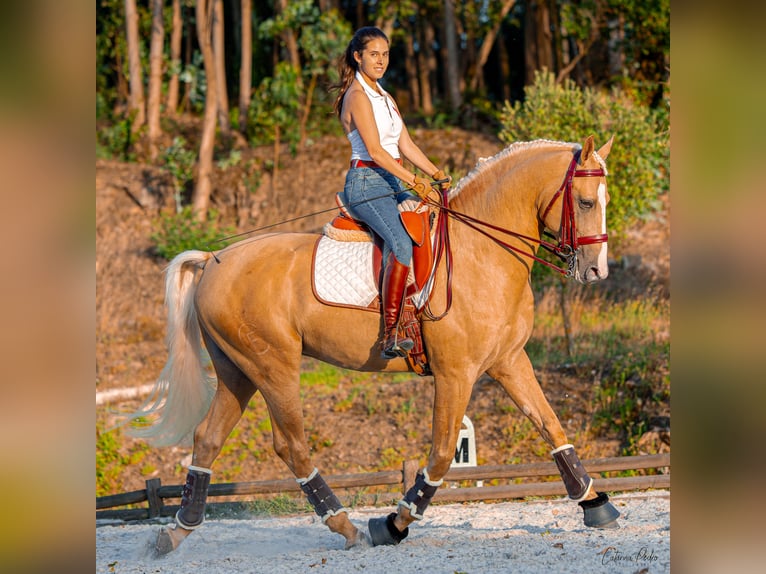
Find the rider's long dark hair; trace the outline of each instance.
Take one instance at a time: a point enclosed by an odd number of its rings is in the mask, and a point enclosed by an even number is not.
[[[344,96],[349,88],[354,79],[358,66],[356,61],[353,56],[354,52],[361,52],[371,40],[378,38],[382,39],[389,43],[389,39],[383,31],[376,27],[369,26],[358,29],[349,43],[343,55],[339,58],[338,63],[339,82],[330,88],[338,91],[338,95],[334,103],[333,108],[336,114],[340,116]]]

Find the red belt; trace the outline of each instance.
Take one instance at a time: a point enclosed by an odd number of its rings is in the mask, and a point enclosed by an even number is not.
[[[375,162],[370,160],[355,159],[351,161],[350,166],[353,170],[353,168],[365,168],[363,167],[372,168],[376,168],[385,169]],[[402,162],[401,158],[394,158],[400,165]]]

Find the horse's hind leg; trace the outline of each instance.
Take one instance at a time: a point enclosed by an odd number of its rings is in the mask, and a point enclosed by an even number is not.
[[[214,365],[218,380],[217,389],[208,413],[195,429],[192,462],[188,472],[182,495],[181,508],[176,515],[175,525],[160,530],[156,544],[158,554],[164,554],[173,550],[196,528],[203,523],[208,488],[212,472],[210,468],[218,455],[227,437],[239,420],[255,390],[255,386],[220,350],[207,336],[205,342]]]
[[[519,352],[512,363],[506,366],[496,366],[487,373],[500,383],[520,410],[525,414],[536,427],[545,441],[552,447],[552,455],[556,463],[570,499],[578,502],[584,511],[584,521],[587,526],[606,528],[618,527],[616,520],[620,513],[608,502],[608,496],[604,493],[598,493],[593,490],[592,482],[575,451],[574,446],[568,443],[567,438],[558,418],[545,397],[534,373],[533,368],[525,352]]]
[[[366,537],[349,520],[347,511],[311,462],[303,424],[303,414],[298,385],[299,377],[297,368],[294,376],[287,376],[284,380],[292,381],[279,387],[279,395],[272,394],[273,383],[266,386],[262,392],[268,407],[272,424],[273,440],[275,451],[297,478],[299,485],[317,514],[331,531],[342,535],[346,540],[345,549],[366,544]]]

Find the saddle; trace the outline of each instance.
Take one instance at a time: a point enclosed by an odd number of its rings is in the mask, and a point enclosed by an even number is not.
[[[382,252],[384,243],[368,226],[352,217],[337,193],[336,200],[339,211],[338,215],[324,226],[323,235],[317,243],[312,273],[315,296],[324,303],[362,308],[381,313],[380,292],[383,272]],[[430,297],[432,282],[431,278],[435,270],[432,226],[434,215],[426,203],[422,202],[413,210],[401,210],[400,215],[402,223],[413,242],[413,254],[403,310],[400,321],[400,327],[415,344],[406,357],[413,370],[420,375],[431,375],[421,332],[421,314]],[[320,245],[325,240],[347,245],[337,247],[348,252],[360,252],[365,260],[361,276],[371,272],[372,278],[366,280],[369,295],[355,304],[339,296],[333,297],[334,301],[329,301],[330,297],[323,295],[324,289],[317,287],[317,277],[320,259],[327,259],[325,255],[318,257]],[[344,270],[342,279],[345,285],[350,282],[350,273]],[[371,294],[370,285],[375,285],[375,293],[371,301],[367,302]],[[345,286],[357,293],[365,288]],[[348,243],[364,244],[356,248]]]

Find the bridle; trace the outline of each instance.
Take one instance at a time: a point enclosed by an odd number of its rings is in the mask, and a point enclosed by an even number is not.
[[[437,230],[434,251],[437,255],[433,269],[437,268],[443,253],[447,272],[447,302],[445,311],[436,317],[427,306],[423,313],[430,319],[438,320],[446,315],[451,305],[452,296],[451,289],[452,256],[447,225],[447,215],[484,235],[503,248],[533,259],[568,277],[574,276],[577,262],[577,253],[580,246],[607,242],[608,237],[607,233],[584,236],[578,236],[576,228],[574,205],[572,194],[573,180],[577,177],[605,177],[606,173],[603,167],[596,169],[577,169],[581,150],[576,150],[567,170],[563,183],[555,193],[545,209],[541,218],[543,222],[558,199],[562,198],[561,220],[558,235],[558,243],[554,244],[547,241],[515,232],[492,224],[454,210],[448,207],[447,191],[441,191],[441,203],[435,205],[440,209],[437,224]],[[503,241],[486,231],[483,227],[514,237],[538,244],[564,261],[566,265],[560,267],[529,252]],[[555,235],[545,229],[544,234],[555,239]]]

